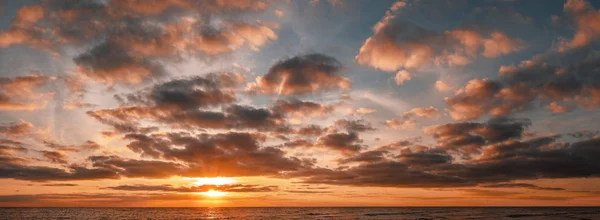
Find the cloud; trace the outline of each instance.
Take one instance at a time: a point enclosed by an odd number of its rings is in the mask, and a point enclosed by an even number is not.
[[[435,87],[438,91],[442,92],[449,91],[453,88],[445,82],[440,80],[437,80],[435,83]]]
[[[125,107],[114,109],[91,111],[87,114],[103,123],[114,127],[114,133],[128,133],[143,132],[145,133],[156,130],[152,129],[145,132],[142,130],[148,130],[139,127],[139,121],[146,119],[166,125],[181,129],[196,128],[200,128],[205,129],[209,128],[216,129],[244,129],[251,128],[259,130],[271,130],[286,129],[285,122],[281,115],[268,109],[260,108],[249,106],[231,105],[222,110],[223,112],[200,110],[199,109],[188,111],[168,111],[164,112],[156,108],[136,107]]]
[[[450,113],[453,119],[458,120],[462,120],[478,118],[484,113],[484,109],[478,106],[484,104],[493,98],[494,95],[500,91],[500,85],[493,81],[486,79],[481,80],[477,79],[469,81],[467,85],[462,89],[458,91],[454,97],[448,97],[444,99],[450,107],[451,112]]]
[[[484,185],[480,187],[491,188],[524,188],[536,190],[541,190],[560,191],[565,190],[564,188],[546,187],[541,187],[533,184],[521,183],[501,183],[497,184],[494,184]]]
[[[597,76],[597,66],[600,56],[592,54],[586,58],[565,67],[554,66],[544,62],[542,58],[524,61],[517,66],[502,66],[499,71],[502,78],[497,80],[481,79],[470,80],[465,87],[457,91],[453,98],[448,96],[445,100],[449,107],[451,116],[456,120],[464,120],[475,119],[487,114],[499,116],[536,108],[540,104],[548,103],[551,110],[558,112],[572,110],[575,106],[587,109],[594,109],[600,105],[600,82]],[[559,108],[564,105],[573,107],[567,108]]]
[[[310,125],[302,127],[298,129],[297,129],[296,133],[299,135],[306,136],[319,136],[325,132],[325,129],[324,129],[317,125]]]
[[[331,191],[325,191],[309,190],[286,190],[288,191],[284,191],[289,193],[304,194],[321,194],[325,193],[325,194],[333,192]]]
[[[592,5],[588,2],[584,0],[568,0],[564,5],[564,9],[568,16],[572,18],[576,28],[575,33],[573,37],[570,41],[563,42],[559,50],[563,51],[567,49],[579,48],[584,47],[588,45],[592,42],[598,39],[600,35],[600,11],[594,9]]]
[[[276,31],[278,24],[263,21],[247,22],[224,19],[230,14],[250,14],[267,8],[267,3],[256,0],[238,1],[222,0],[200,1],[167,1],[154,1],[153,6],[147,6],[139,1],[122,2],[118,1],[50,1],[24,7],[19,10],[9,29],[0,34],[0,47],[5,47],[22,44],[52,52],[57,55],[66,54],[65,50],[73,48],[89,50],[73,58],[77,68],[77,73],[94,81],[108,85],[123,84],[129,85],[141,83],[167,75],[164,65],[201,55],[207,57],[212,57],[237,51],[245,48],[257,51],[261,47],[278,38]],[[101,42],[90,46],[89,42]],[[214,14],[218,14],[220,18],[216,19]]]
[[[5,136],[14,137],[20,137],[29,135],[34,127],[33,124],[30,123],[26,121],[21,120],[19,123],[14,122],[2,125],[0,125],[0,134]]]
[[[470,163],[465,164],[461,169],[455,171],[455,174],[464,178],[468,178],[484,182],[500,182],[521,179],[556,178],[590,177],[598,175],[594,169],[599,165],[590,158],[598,153],[594,146],[597,146],[599,140],[596,138],[571,143],[568,148],[562,148],[562,144],[553,142],[557,137],[547,137],[525,141],[508,141],[491,146],[482,153],[482,157]],[[578,166],[577,170],[570,169]]]
[[[350,155],[359,152],[363,147],[359,144],[363,142],[359,137],[357,133],[353,132],[343,133],[331,133],[320,136],[316,141],[316,145],[322,147],[340,152],[344,154]]]
[[[334,124],[334,127],[340,128],[344,129],[349,132],[360,132],[371,131],[376,130],[370,123],[362,119],[353,120],[339,119],[341,120],[337,120]]]
[[[418,146],[402,149],[399,154],[391,151],[373,154],[388,154],[386,158],[376,157],[372,160],[362,160],[359,165],[334,169],[318,168],[307,169],[286,173],[285,177],[301,179],[303,183],[360,186],[437,188],[486,185],[493,187],[502,187],[507,181],[528,180],[543,178],[561,178],[594,177],[599,175],[596,168],[600,165],[594,159],[599,153],[595,146],[600,143],[598,138],[594,138],[570,143],[556,142],[557,137],[544,137],[525,141],[517,140],[509,140],[487,145],[478,156],[457,160],[443,148],[433,148]],[[519,187],[526,187],[543,190],[560,190],[539,188],[526,185],[519,185]],[[571,167],[579,167],[575,172]],[[368,150],[363,156],[371,154]],[[508,187],[517,187],[510,185],[504,185]]]
[[[405,120],[393,119],[389,119],[391,120],[386,120],[386,122],[385,122],[388,127],[396,129],[404,129],[406,130],[415,128],[416,122],[413,120]]]
[[[108,37],[104,42],[95,46],[89,51],[73,59],[79,68],[79,72],[96,81],[110,85],[117,83],[136,84],[161,77],[167,74],[163,64],[182,59],[184,54],[204,54],[211,56],[229,53],[245,47],[255,50],[272,40],[278,39],[273,29],[277,26],[267,25],[221,21],[217,27],[209,20],[200,20],[179,15],[181,20],[174,23],[157,24],[144,20],[127,20],[121,21],[122,25],[115,27],[113,31],[107,33]]]
[[[124,8],[140,14],[151,15],[162,13],[171,8],[176,8],[190,10],[197,10],[214,11],[218,10],[223,11],[234,10],[232,11],[247,10],[261,10],[265,9],[267,5],[266,1],[260,0],[243,0],[239,1],[231,0],[211,0],[199,2],[187,0],[165,1],[159,1],[151,5],[146,5],[142,3],[145,1],[137,0],[124,2],[117,1],[114,4],[115,9]]]
[[[273,175],[283,171],[295,170],[304,166],[303,161],[295,157],[289,157],[281,150],[275,147],[261,146],[265,138],[262,134],[228,132],[227,133],[211,134],[202,134],[195,136],[186,135],[177,133],[169,133],[165,135],[152,135],[130,134],[126,135],[126,139],[132,141],[126,146],[134,152],[139,153],[143,156],[176,161],[186,162],[191,168],[187,170],[185,175],[212,176],[244,176]]]
[[[64,194],[24,194],[6,195],[0,196],[0,203],[24,206],[58,206],[71,207],[75,206],[98,207],[113,207],[117,203],[124,206],[139,207],[151,202],[154,203],[158,201],[162,202],[177,201],[193,202],[203,199],[202,195],[188,194],[158,193],[150,193],[144,194],[138,193],[134,194],[112,193],[66,193]]]
[[[335,107],[336,106],[320,104],[315,102],[307,101],[302,101],[297,99],[293,99],[288,101],[284,100],[279,100],[275,102],[272,108],[275,112],[279,112],[283,114],[299,117],[304,118],[302,117],[319,116],[324,116],[329,114],[334,111]]]
[[[247,45],[250,49],[257,50],[261,46],[272,40],[276,40],[277,36],[273,30],[273,28],[265,25],[255,25],[243,23],[230,24],[226,30],[221,30],[217,32],[213,30],[205,30],[205,34],[199,36],[193,40],[192,45],[196,46],[201,51],[208,54],[219,54],[237,50],[244,45]]]
[[[570,106],[563,106],[559,104],[556,102],[551,102],[550,104],[546,105],[546,108],[555,113],[564,113],[572,111],[574,109]]]
[[[396,74],[395,78],[394,78],[397,85],[403,85],[405,81],[407,81],[411,79],[411,75],[408,71],[404,70],[401,70]]]
[[[439,116],[440,114],[438,110],[432,106],[425,108],[414,108],[408,111],[403,113],[402,117],[405,119],[411,118],[414,117],[425,117],[430,118]]]
[[[332,170],[323,168],[319,170],[311,170],[295,174],[303,177],[303,183],[324,184],[340,185],[363,186],[394,187],[418,188],[423,187],[457,187],[471,185],[467,181],[454,177],[434,174],[418,170],[412,170],[408,165],[401,162],[387,161],[379,161],[381,162],[367,163],[342,170]]]
[[[89,151],[97,150],[103,147],[97,143],[93,141],[87,140],[89,141],[85,141],[83,144],[77,145],[64,145],[60,144],[50,141],[44,141],[43,143],[48,147],[55,150],[62,151],[72,152]]]
[[[116,179],[120,177],[113,170],[102,168],[91,168],[93,169],[77,166],[73,166],[66,170],[58,168],[39,166],[30,166],[13,163],[8,163],[2,162],[0,165],[0,178],[10,178],[19,180],[40,181],[54,181],[77,180],[86,180],[109,179]]]
[[[367,108],[360,107],[362,108],[354,109],[350,109],[349,112],[350,115],[365,115],[375,113],[376,111],[375,109]]]
[[[342,164],[354,162],[368,162],[370,163],[375,162],[382,161],[385,159],[385,155],[389,153],[388,152],[383,150],[374,150],[370,151],[365,151],[353,156],[340,159],[338,163]]]
[[[389,72],[401,70],[396,77],[401,82],[407,79],[407,72],[402,72],[403,69],[418,69],[429,63],[444,64],[451,66],[461,66],[469,63],[480,54],[487,58],[491,58],[515,52],[524,48],[523,41],[509,37],[505,33],[498,31],[487,31],[476,29],[463,29],[459,28],[439,33],[409,22],[402,21],[397,17],[406,6],[398,7],[396,3],[373,28],[374,34],[363,43],[355,60],[360,64]]]
[[[14,78],[0,77],[0,110],[8,110],[12,111],[27,110],[35,110],[44,107],[48,101],[44,100],[52,97],[55,93],[43,93],[38,90],[43,87],[55,78],[41,74],[35,75],[19,76]]]
[[[74,62],[78,67],[78,71],[84,75],[95,81],[111,85],[120,82],[127,84],[138,84],[149,79],[159,77],[166,74],[164,67],[157,62],[144,58],[137,57],[120,46],[112,42],[104,42],[95,46],[89,51],[74,58]]]
[[[78,186],[77,184],[63,183],[56,183],[54,184],[42,184],[42,186],[46,186],[59,187],[67,187]]]
[[[55,151],[48,151],[42,150],[44,151],[39,151],[42,155],[44,157],[49,161],[53,163],[60,164],[66,164],[68,163],[67,159],[65,155],[59,152]]]
[[[29,150],[23,146],[25,146],[25,144],[24,143],[17,141],[10,140],[6,139],[0,139],[0,157],[4,158],[0,160],[7,159],[7,160],[11,160],[11,158],[5,156],[11,156],[18,152],[26,152]],[[17,159],[18,161],[18,158],[14,158],[12,159]]]
[[[250,92],[255,92],[267,94],[272,94],[274,93],[283,95],[305,94],[325,90],[336,89],[348,89],[351,84],[350,80],[337,74],[342,70],[342,65],[336,58],[321,54],[306,54],[279,61],[270,68],[267,74],[257,78],[255,83],[249,84],[247,90]]]
[[[398,160],[399,161],[404,163],[409,164],[414,167],[420,167],[424,168],[428,166],[432,166],[440,164],[445,164],[450,163],[453,159],[445,150],[433,148],[434,149],[430,148],[419,146],[412,148],[404,148],[401,150],[401,154],[397,156]]]
[[[432,135],[437,142],[439,147],[451,151],[455,151],[467,154],[479,153],[482,147],[489,144],[501,142],[511,139],[519,139],[523,137],[525,131],[531,124],[530,120],[522,119],[516,119],[499,117],[491,119],[484,123],[469,122],[453,123],[428,127],[424,129],[424,133]]]
[[[87,114],[101,122],[114,128],[111,133],[131,133],[140,132],[140,122],[149,121],[181,129],[191,128],[236,129],[254,128],[260,130],[269,130],[286,129],[285,121],[281,113],[270,109],[231,104],[236,101],[235,90],[236,86],[242,83],[243,77],[238,74],[226,73],[215,73],[201,76],[173,80],[157,84],[149,88],[130,94],[115,96],[123,103],[119,108],[88,111]],[[216,111],[214,107],[221,107],[221,111]]]
[[[82,108],[93,108],[98,107],[98,105],[90,103],[82,102],[78,101],[74,101],[72,102],[64,103],[63,108],[66,109],[70,110]]]
[[[178,163],[165,161],[153,160],[142,160],[125,158],[114,155],[104,155],[102,156],[91,156],[87,158],[96,169],[106,170],[114,174],[116,178],[124,177],[133,178],[139,177],[152,178],[163,178],[180,175],[187,168],[183,165]]]
[[[279,17],[284,17],[285,16],[285,12],[284,12],[280,10],[276,10],[275,9],[274,14]]]
[[[126,104],[141,104],[154,107],[164,111],[171,110],[187,110],[199,108],[213,107],[234,102],[236,99],[234,92],[235,87],[244,82],[244,78],[241,74],[223,72],[225,73],[210,73],[204,76],[197,76],[185,78],[177,78],[166,82],[160,83],[133,94],[124,95],[124,97],[118,96],[118,98],[126,102]]]
[[[29,6],[26,6],[18,10],[9,29],[1,33],[0,34],[0,47],[8,47],[17,44],[28,44],[33,47],[47,49],[51,46],[51,42],[49,40],[43,39],[44,29],[35,27],[36,25],[44,16],[44,8],[38,5],[33,5]]]
[[[185,186],[180,187],[176,187],[168,184],[160,185],[148,185],[138,184],[136,185],[122,185],[110,187],[104,187],[103,189],[119,190],[124,191],[152,191],[175,192],[181,192],[185,193],[192,192],[207,192],[211,190],[214,190],[222,192],[242,192],[246,193],[263,192],[271,192],[278,191],[278,186],[264,186],[256,185],[238,184],[216,185]]]

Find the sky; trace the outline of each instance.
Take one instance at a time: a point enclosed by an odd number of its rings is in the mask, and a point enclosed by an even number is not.
[[[412,0],[390,1],[344,0],[205,0],[51,0],[27,1],[0,1],[0,190],[0,206],[238,207],[259,206],[587,206],[600,204],[600,48],[600,0]]]

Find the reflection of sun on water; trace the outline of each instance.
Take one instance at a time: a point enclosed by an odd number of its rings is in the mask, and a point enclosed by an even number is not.
[[[236,182],[236,180],[232,178],[222,177],[215,177],[213,178],[186,178],[186,179],[194,181],[194,185],[200,186],[205,185],[213,185],[217,186],[224,185],[232,184]],[[200,194],[211,197],[218,197],[227,195],[229,193],[220,191],[213,189],[211,189],[205,192],[200,192]]]

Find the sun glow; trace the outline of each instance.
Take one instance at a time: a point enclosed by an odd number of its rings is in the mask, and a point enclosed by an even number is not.
[[[225,185],[232,184],[238,181],[232,178],[222,177],[215,177],[213,178],[187,178],[185,179],[193,180],[195,185],[199,186],[204,185],[217,185],[217,186],[221,185]]]
[[[202,192],[201,194],[211,197],[217,197],[224,196],[228,194],[229,193],[225,192],[217,191],[212,189],[206,192]]]
[[[184,179],[193,181],[193,184],[197,186],[208,185],[212,185],[217,186],[233,184],[233,183],[237,182],[235,179],[226,177],[214,177],[212,178],[186,178]],[[219,191],[214,189],[211,189],[205,192],[200,192],[200,194],[211,197],[219,197],[224,196],[228,194],[228,192]]]

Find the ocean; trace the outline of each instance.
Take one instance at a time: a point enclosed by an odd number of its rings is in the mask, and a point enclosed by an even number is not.
[[[0,208],[0,219],[138,219],[304,219],[409,219],[413,220],[444,219],[541,219],[547,220],[552,219],[600,219],[600,207],[471,207],[374,207],[314,208],[309,208]]]

